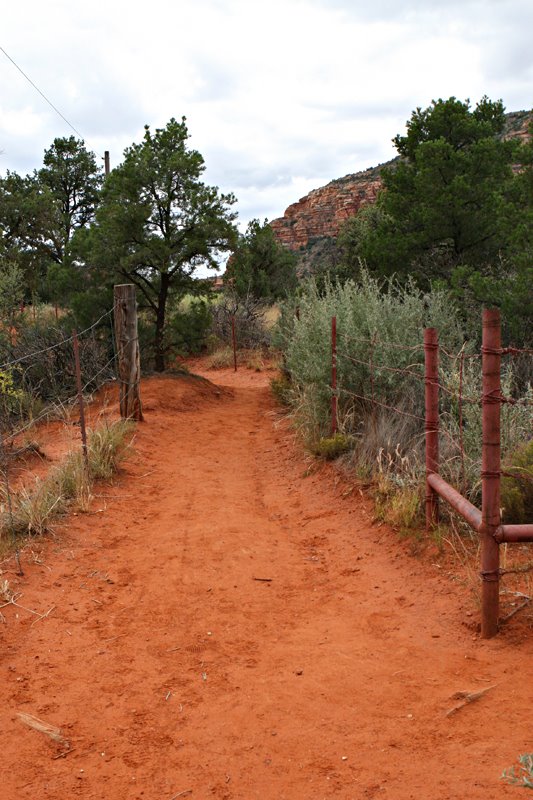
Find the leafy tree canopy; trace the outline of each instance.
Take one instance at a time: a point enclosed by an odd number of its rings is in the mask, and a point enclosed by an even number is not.
[[[295,289],[297,284],[296,265],[297,258],[295,254],[277,242],[274,233],[267,220],[262,224],[255,218],[248,224],[246,233],[239,236],[237,244],[228,263],[226,275],[231,279],[234,289],[238,296],[243,297],[249,294],[269,302],[282,298]]]
[[[416,109],[407,125],[407,134],[395,136],[394,142],[401,158],[397,164],[383,171],[384,192],[380,200],[381,219],[377,225],[375,216],[363,230],[354,230],[352,249],[365,259],[372,270],[384,275],[413,273],[426,284],[437,277],[448,279],[456,266],[466,264],[474,266],[488,265],[496,258],[505,243],[505,228],[516,211],[509,198],[513,177],[512,166],[516,153],[516,144],[497,137],[504,128],[504,109],[502,103],[483,98],[472,111],[469,101],[462,102],[453,98],[435,101],[426,110]]]
[[[55,139],[51,147],[45,151],[43,168],[25,177],[8,172],[5,178],[0,180],[0,229],[5,247],[12,258],[17,260],[24,272],[28,289],[32,296],[38,289],[51,263],[66,268],[72,261],[72,239],[76,231],[87,226],[93,220],[102,180],[94,155],[86,149],[83,142],[70,137]]]
[[[154,319],[154,356],[156,369],[161,370],[165,367],[167,311],[169,300],[177,301],[186,294],[205,290],[205,285],[194,279],[199,265],[218,267],[217,255],[233,246],[236,234],[231,206],[235,201],[234,196],[220,194],[217,187],[208,186],[200,180],[205,168],[203,158],[199,152],[188,148],[188,131],[184,117],[181,122],[171,119],[164,129],[156,129],[153,134],[146,125],[143,141],[126,149],[123,163],[112,172],[106,181],[95,223],[89,235],[79,237],[79,252],[110,282],[120,280],[136,284],[140,292],[141,305],[148,309]]]
[[[472,310],[479,303],[495,303],[503,307],[511,335],[516,341],[525,341],[531,322],[531,281],[533,213],[533,143],[522,144],[502,138],[505,119],[502,101],[493,102],[485,97],[472,110],[469,101],[462,102],[453,97],[434,101],[425,111],[417,107],[407,124],[407,133],[393,139],[401,159],[383,171],[383,189],[375,205],[347,221],[339,238],[343,268],[356,275],[362,259],[376,275],[414,276],[422,287],[434,283],[451,288],[456,299]]]

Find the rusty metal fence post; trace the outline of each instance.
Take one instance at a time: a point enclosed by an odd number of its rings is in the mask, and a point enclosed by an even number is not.
[[[331,385],[332,394],[331,401],[331,435],[335,436],[337,429],[337,409],[338,405],[337,390],[337,337],[336,316],[331,317],[331,344],[332,362]]]
[[[429,530],[437,524],[439,519],[439,505],[438,494],[430,485],[428,481],[429,476],[439,471],[439,362],[438,333],[435,328],[426,328],[424,332],[425,380],[425,426],[426,448],[426,496],[425,500],[426,514],[426,530]]]
[[[498,632],[499,605],[499,545],[494,536],[500,525],[500,429],[501,383],[500,373],[501,363],[501,332],[500,313],[498,309],[484,309],[483,314],[482,353],[482,516],[481,568],[482,588],[482,616],[481,633],[484,638],[490,638]]]

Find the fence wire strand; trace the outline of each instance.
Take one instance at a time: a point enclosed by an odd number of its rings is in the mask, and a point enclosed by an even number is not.
[[[78,402],[78,393],[67,396],[64,400],[48,403],[41,413],[29,420],[21,426],[14,429],[9,433],[3,433],[2,442],[5,445],[13,442],[40,423],[57,415],[59,408],[73,408]],[[116,349],[113,327],[111,324],[113,347],[113,355],[87,379],[82,387],[82,395],[103,374],[110,369],[112,365],[117,363],[117,358],[122,348]],[[70,336],[52,346],[28,355],[9,363],[10,366],[20,362],[66,345],[73,342],[75,336]],[[77,335],[85,335],[93,330],[106,318],[110,316],[112,310],[102,315],[97,321]],[[55,380],[64,377],[64,370],[60,368],[54,371],[48,376]],[[13,458],[16,454],[11,450],[9,455]],[[108,379],[116,379],[116,369],[114,375]],[[30,363],[26,369],[32,368]]]
[[[72,335],[50,346],[10,361],[0,364],[0,370],[8,368],[29,359],[34,359],[38,356],[50,351],[57,349],[73,341],[73,335]],[[78,338],[79,338],[97,327],[101,321],[113,313],[113,309],[110,309],[101,316],[97,321],[87,328],[78,333]]]

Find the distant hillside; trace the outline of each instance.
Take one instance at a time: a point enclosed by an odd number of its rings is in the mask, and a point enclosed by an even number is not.
[[[331,259],[335,257],[335,243],[340,227],[347,218],[356,214],[363,205],[374,202],[381,187],[381,169],[395,162],[391,161],[332,181],[325,186],[314,190],[287,208],[283,216],[270,222],[278,240],[290,249],[299,252],[299,271],[303,273],[312,272],[315,265],[325,258]],[[533,111],[519,111],[506,114],[506,124],[503,137],[507,139],[516,138],[524,140],[528,137],[528,126],[533,117]]]

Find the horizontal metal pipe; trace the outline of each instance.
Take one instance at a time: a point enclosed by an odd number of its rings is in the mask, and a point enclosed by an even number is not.
[[[533,524],[521,524],[519,525],[502,525],[498,527],[494,535],[497,542],[502,543],[510,543],[533,542]]]
[[[482,523],[482,516],[481,511],[466,499],[440,476],[436,472],[427,476],[427,483],[462,516],[474,530],[479,531]]]

